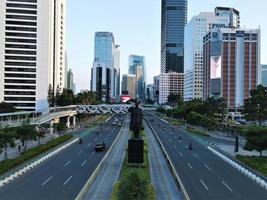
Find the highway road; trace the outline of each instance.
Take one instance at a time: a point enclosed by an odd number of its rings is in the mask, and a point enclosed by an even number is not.
[[[106,152],[95,152],[94,147],[97,142],[105,142],[109,148],[119,132],[120,127],[113,125],[114,117],[103,124],[99,135],[97,135],[95,131],[83,137],[83,144],[74,144],[52,158],[22,176],[21,176],[0,189],[0,199],[7,200],[73,200],[79,193],[85,183],[103,158]]]
[[[229,165],[214,154],[204,145],[197,141],[184,130],[180,128],[172,126],[164,120],[146,113],[145,119],[155,131],[167,152],[176,170],[180,177],[191,200],[267,200],[267,191],[234,168]],[[188,145],[192,142],[193,146],[193,150],[189,150]],[[181,140],[178,139],[180,135]]]

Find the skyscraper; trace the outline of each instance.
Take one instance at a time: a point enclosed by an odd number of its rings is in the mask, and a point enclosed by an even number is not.
[[[200,14],[193,17],[188,23],[185,28],[185,47],[184,54],[185,52],[184,67],[184,75],[185,73],[184,80],[185,81],[184,88],[184,100],[187,101],[194,99],[202,99],[203,95],[203,89],[202,91],[203,81],[203,76],[202,78],[203,70],[203,38],[210,29],[215,28],[228,27],[231,23],[231,18],[227,15],[218,15],[214,12],[201,12]]]
[[[119,77],[120,70],[119,67],[119,46],[115,44],[113,33],[109,32],[95,32],[94,58],[94,62],[91,75],[91,90],[97,92],[100,98],[104,101],[109,101],[107,102],[118,99]]]
[[[73,78],[73,73],[71,69],[70,68],[67,72],[67,81],[66,88],[73,91],[74,95],[75,93],[75,86]]]
[[[134,74],[136,77],[136,98],[137,98],[142,101],[144,101],[146,97],[146,75],[145,60],[144,56],[132,55],[130,55],[129,58],[129,66],[128,73],[130,74]]]
[[[239,11],[235,10],[237,9],[226,7],[216,7],[215,10],[215,15],[218,16],[223,17],[227,17],[229,20],[229,24],[228,22],[227,27],[234,28],[240,28],[240,16]]]
[[[136,76],[132,74],[124,74],[122,77],[122,85],[121,87],[122,91],[122,95],[128,95],[133,99],[137,98],[136,97]]]
[[[10,0],[3,1],[0,1],[0,100],[12,104],[19,109],[26,110],[38,110],[48,107],[47,97],[47,93],[49,85],[53,86],[54,92],[55,93],[57,86],[62,90],[65,84],[65,0],[48,0],[44,1],[30,0],[20,0],[16,1]]]
[[[188,0],[162,0],[161,11],[161,73],[175,72],[182,73],[184,72],[184,28],[187,22],[187,8]]]
[[[260,29],[242,29],[222,28],[212,30],[204,37],[203,52],[203,92],[204,100],[210,96],[223,97],[228,107],[233,108],[242,107],[245,99],[249,98],[251,90],[256,88],[260,81]]]

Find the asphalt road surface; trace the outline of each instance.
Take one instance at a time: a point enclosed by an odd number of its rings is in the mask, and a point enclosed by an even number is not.
[[[94,147],[97,142],[105,142],[107,148],[110,147],[119,132],[120,127],[112,124],[114,117],[103,124],[99,135],[94,131],[83,138],[83,143],[81,144],[76,143],[72,145],[47,161],[23,175],[13,181],[0,189],[0,199],[4,200],[73,200],[79,193],[85,183],[103,158],[106,152],[95,152]],[[121,123],[124,121],[121,118]]]
[[[195,140],[182,129],[173,127],[166,121],[146,113],[145,118],[155,131],[161,141],[174,165],[176,170],[180,177],[191,200],[267,200],[267,191],[259,185],[222,160],[214,154],[204,145]],[[189,150],[188,146],[191,142],[194,150]],[[180,136],[182,140],[178,140]]]

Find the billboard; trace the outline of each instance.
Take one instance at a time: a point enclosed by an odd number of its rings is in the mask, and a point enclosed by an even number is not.
[[[210,79],[214,79],[221,78],[221,56],[212,56],[210,59]]]

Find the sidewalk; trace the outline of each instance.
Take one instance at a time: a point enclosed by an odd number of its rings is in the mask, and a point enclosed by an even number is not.
[[[181,200],[183,199],[181,195],[178,190],[173,178],[170,172],[165,159],[159,146],[152,132],[146,123],[144,123],[145,131],[146,134],[148,139],[149,151],[148,155],[150,171],[151,181],[155,191],[157,199],[161,200],[162,199]]]
[[[121,135],[118,139],[117,143],[111,151],[111,152],[103,168],[102,168],[95,181],[90,188],[85,198],[85,200],[98,200],[109,199],[109,197],[112,191],[113,186],[117,180],[119,176],[124,157],[125,153],[125,147],[126,147],[129,135],[128,133],[129,131],[129,116],[127,116],[127,118],[123,127],[122,126],[122,131]]]

